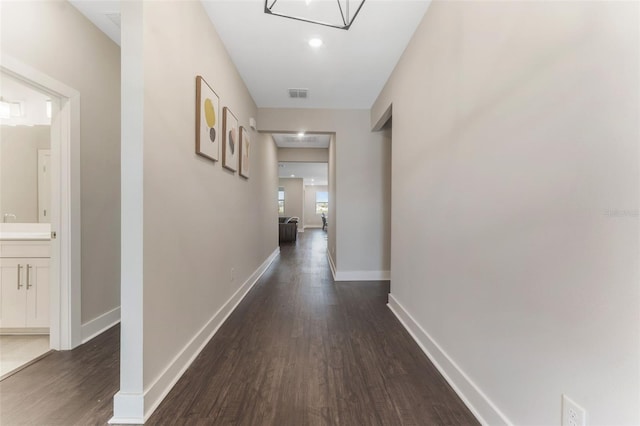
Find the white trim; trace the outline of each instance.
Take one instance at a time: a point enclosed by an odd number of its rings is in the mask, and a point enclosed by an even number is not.
[[[386,281],[390,280],[390,271],[339,271],[337,270],[333,259],[329,250],[327,250],[327,255],[332,275],[334,281]]]
[[[334,281],[385,281],[390,280],[390,271],[335,271],[334,276]]]
[[[82,325],[82,343],[85,343],[109,329],[120,322],[120,306],[114,309],[105,313]]]
[[[336,271],[335,264],[331,255],[330,251],[327,248],[327,256],[329,261],[329,265],[331,270],[332,276],[334,281],[336,281]]]
[[[400,322],[413,338],[421,349],[438,370],[461,399],[483,425],[512,425],[508,419],[442,348],[419,324],[399,302],[393,295],[389,293],[389,301],[387,305]]]
[[[4,72],[44,91],[58,98],[59,110],[52,121],[52,132],[51,155],[52,167],[51,230],[57,233],[57,238],[51,241],[52,256],[50,290],[50,348],[55,349],[71,349],[81,344],[81,259],[80,150],[80,93],[76,90],[24,63],[3,53],[0,60],[0,69]]]
[[[185,346],[148,388],[144,390],[144,395],[123,395],[118,412],[130,413],[127,417],[113,417],[108,423],[113,424],[142,424],[148,419],[195,359],[215,334],[221,326],[236,308],[279,254],[281,248],[277,247],[267,258],[229,299],[196,334]],[[137,417],[130,414],[143,405],[146,411],[142,417]],[[129,410],[125,406],[130,398],[132,403]]]
[[[144,400],[144,318],[143,313],[144,275],[144,140],[144,61],[142,56],[144,41],[143,2],[121,1],[122,40],[121,51],[121,168],[121,224],[120,301],[121,315],[120,358],[120,387],[118,393],[114,395],[114,413],[110,423],[142,423],[145,411]]]
[[[114,395],[114,415],[108,422],[110,424],[144,424],[144,395],[136,393],[134,394],[124,393],[120,391]],[[116,417],[115,413],[119,413],[121,417]]]

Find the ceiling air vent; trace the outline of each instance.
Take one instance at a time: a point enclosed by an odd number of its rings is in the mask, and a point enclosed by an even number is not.
[[[288,89],[290,99],[291,98],[307,98],[308,96],[308,89],[294,88],[289,88],[291,89]]]

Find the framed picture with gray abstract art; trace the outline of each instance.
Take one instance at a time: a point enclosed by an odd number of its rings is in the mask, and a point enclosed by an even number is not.
[[[219,127],[219,99],[217,95],[204,79],[202,76],[196,76],[196,153],[214,161],[218,161],[219,157],[220,136]]]
[[[239,149],[238,130],[238,120],[230,110],[228,107],[223,107],[223,135],[222,140],[223,148],[222,152],[223,162],[223,167],[235,172],[238,166],[238,153]]]
[[[241,126],[240,129],[240,168],[239,172],[240,176],[244,177],[248,179],[250,170],[250,138],[249,133],[245,127]]]

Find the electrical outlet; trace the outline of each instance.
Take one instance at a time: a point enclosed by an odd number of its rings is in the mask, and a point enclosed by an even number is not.
[[[566,396],[566,395],[562,395],[562,426],[586,426],[586,411],[576,403]]]

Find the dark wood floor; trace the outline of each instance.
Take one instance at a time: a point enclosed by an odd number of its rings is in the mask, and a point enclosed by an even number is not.
[[[42,359],[0,382],[0,426],[25,425],[104,425],[112,416],[112,398],[119,388],[119,364],[120,328],[116,326],[87,343],[71,351],[53,352]]]
[[[390,285],[385,282],[333,283],[326,257],[326,233],[320,230],[307,230],[295,245],[283,245],[279,257],[216,334],[146,424],[159,425],[465,425],[478,423],[385,305]],[[89,344],[69,353],[55,354],[0,383],[0,424],[104,424],[111,416],[111,397],[118,389],[118,329],[114,328]]]

